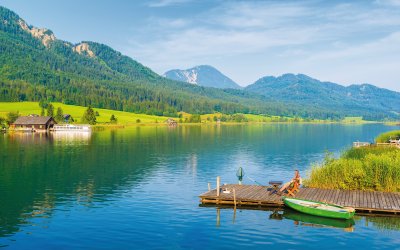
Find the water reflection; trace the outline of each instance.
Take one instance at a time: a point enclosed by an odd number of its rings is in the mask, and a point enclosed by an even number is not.
[[[283,218],[294,221],[295,226],[296,225],[302,226],[319,227],[341,228],[345,229],[347,232],[351,232],[355,229],[353,227],[355,224],[354,219],[343,220],[337,219],[328,218],[316,216],[306,214],[297,212],[293,210],[285,209],[282,215]]]
[[[236,171],[239,166],[243,167],[247,175],[262,183],[291,176],[294,166],[304,171],[311,162],[321,159],[326,149],[337,153],[356,140],[364,141],[392,128],[379,125],[353,126],[323,125],[298,125],[277,124],[273,125],[238,126],[182,126],[172,129],[165,127],[137,127],[128,129],[99,131],[88,134],[65,134],[61,133],[39,134],[4,134],[0,138],[0,239],[16,237],[31,239],[22,235],[21,230],[31,230],[34,224],[42,223],[38,219],[49,219],[54,227],[59,226],[59,235],[45,236],[50,232],[44,229],[35,232],[42,235],[42,242],[60,240],[67,245],[69,241],[62,238],[66,231],[75,235],[77,231],[82,235],[89,231],[89,235],[79,240],[95,242],[105,235],[115,235],[115,230],[133,240],[154,243],[152,236],[164,234],[169,228],[170,237],[166,237],[165,242],[177,241],[181,239],[176,232],[182,235],[192,232],[209,232],[207,211],[198,211],[198,195],[207,190],[207,183],[214,180],[217,175],[221,175],[223,183],[237,183]],[[359,220],[375,227],[393,230],[399,228],[391,220],[366,218]],[[281,211],[273,220],[263,221],[253,214],[251,220],[262,223],[260,233],[264,232],[269,222],[291,222],[290,215]],[[89,226],[97,229],[90,231],[81,226],[98,211],[103,211],[102,220]],[[235,223],[234,229],[242,227],[241,209],[236,211],[229,218],[230,224]],[[227,211],[216,211],[220,218],[214,223],[215,213],[212,209],[212,228],[217,224],[221,227],[227,226],[222,223]],[[73,213],[66,222],[63,217],[57,221],[57,216]],[[103,226],[104,220],[108,220],[107,228]],[[100,227],[104,234],[97,233]],[[128,231],[136,235],[126,235]],[[112,244],[119,244],[116,239]]]
[[[355,232],[357,228],[366,227],[370,227],[385,231],[400,231],[400,216],[366,215],[357,215],[352,219],[345,220],[322,217],[301,213],[291,209],[276,207],[270,207],[255,208],[250,206],[246,207],[233,208],[233,206],[209,204],[200,204],[199,207],[206,209],[211,209],[215,210],[215,222],[216,227],[220,227],[227,223],[232,224],[239,223],[246,218],[239,216],[238,218],[237,214],[246,211],[256,210],[265,213],[268,220],[277,221],[291,221],[292,227],[302,227],[336,229],[340,229],[346,232]],[[221,222],[222,218],[231,216],[231,221],[228,220]],[[266,225],[269,222],[265,221]]]
[[[63,145],[61,146],[70,145],[88,145],[90,141],[92,133],[90,132],[70,131],[58,131],[56,132],[50,133],[49,137],[50,136],[56,145]]]
[[[57,131],[59,132],[41,133],[18,133],[16,132],[3,135],[8,139],[10,143],[14,143],[31,145],[46,144],[63,145],[61,146],[72,145],[88,145],[90,141],[91,137],[91,132],[64,131]]]

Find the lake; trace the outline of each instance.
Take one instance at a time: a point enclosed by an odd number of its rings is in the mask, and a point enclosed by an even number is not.
[[[326,124],[261,124],[250,125],[155,127],[137,127],[115,130],[107,130],[84,134],[55,133],[51,134],[0,134],[0,245],[9,249],[210,249],[241,249],[245,247],[277,249],[335,249],[356,246],[360,248],[392,249],[400,247],[400,217],[369,217],[357,216],[351,230],[326,222],[317,223],[289,210],[279,211],[254,210],[208,207],[200,206],[198,195],[206,191],[208,182],[215,188],[215,179],[219,174],[223,183],[237,183],[236,170],[242,166],[245,172],[244,184],[267,184],[269,180],[290,180],[296,168],[304,178],[312,163],[320,162],[328,150],[336,155],[352,145],[353,141],[371,141],[380,133],[397,128],[378,124],[354,125]]]

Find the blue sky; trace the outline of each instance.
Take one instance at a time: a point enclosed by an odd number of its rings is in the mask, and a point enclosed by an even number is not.
[[[206,64],[214,66],[240,84],[247,85],[266,75],[280,75],[284,73],[304,73],[320,80],[336,82],[345,85],[356,83],[371,83],[378,86],[400,91],[400,0],[320,1],[315,0],[303,1],[263,1],[153,0],[146,1],[110,0],[85,1],[77,0],[62,1],[46,0],[0,0],[0,4],[15,11],[30,24],[39,27],[47,27],[54,31],[57,38],[77,43],[83,40],[97,41],[108,45],[137,60],[161,74],[168,70],[177,68],[184,69],[197,65]]]

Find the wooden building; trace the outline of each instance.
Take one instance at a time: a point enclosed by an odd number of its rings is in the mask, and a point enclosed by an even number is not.
[[[30,131],[44,132],[47,131],[55,125],[53,124],[57,124],[53,117],[45,116],[30,115],[28,116],[22,116],[17,119],[12,125],[11,128],[15,130]]]

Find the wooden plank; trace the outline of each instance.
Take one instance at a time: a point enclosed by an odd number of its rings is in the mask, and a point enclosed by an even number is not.
[[[387,209],[386,199],[385,198],[383,193],[381,192],[379,192],[380,201],[381,207],[381,209]]]
[[[313,198],[312,200],[317,201],[318,200],[319,192],[320,194],[320,189],[314,189]]]
[[[379,192],[375,192],[374,194],[375,200],[375,209],[382,209],[383,203],[382,205],[382,200],[380,195]]]
[[[396,210],[400,210],[400,195],[393,193],[392,194],[393,198],[396,208]]]
[[[391,210],[395,210],[395,206],[396,208],[395,202],[391,194],[390,193],[386,193],[387,201],[389,202],[390,208]]]
[[[328,197],[328,191],[330,190],[325,189],[323,190],[322,191],[321,200],[322,202],[326,202]]]
[[[348,202],[349,192],[348,190],[344,190],[343,193],[342,207],[343,206],[348,206]]]
[[[372,204],[372,208],[374,209],[378,209],[377,208],[379,205],[376,194],[376,192],[371,192],[372,196],[372,200],[373,200]]]
[[[357,195],[356,191],[352,191],[352,202],[351,206],[354,207],[355,207],[356,201],[356,195]]]
[[[400,213],[400,193],[393,193],[381,192],[338,190],[327,189],[305,188],[301,188],[297,195],[297,197],[311,200],[324,201],[335,204],[355,207],[358,209],[385,212],[396,212]],[[216,189],[201,194],[200,197],[202,203],[220,204],[234,204],[233,189],[234,188],[236,192],[237,205],[252,205],[263,206],[274,205],[278,206],[282,204],[281,196],[274,194],[271,195],[266,186],[229,184],[221,187],[223,188],[227,188],[232,191],[229,194],[221,193],[220,197],[216,197]]]
[[[347,205],[347,201],[348,191],[346,190],[342,190],[341,193],[342,193],[341,204],[343,206]]]
[[[364,208],[366,207],[365,202],[365,196],[363,191],[359,191],[360,197],[360,208]]]
[[[364,196],[363,191],[357,191],[359,192],[360,200],[360,206],[358,207],[363,208],[364,206]]]
[[[384,195],[387,203],[388,209],[392,210],[394,206],[392,204],[391,198],[389,194],[387,193],[384,194]]]
[[[340,190],[335,190],[335,195],[333,203],[336,204],[338,204],[339,194],[340,196]]]
[[[367,191],[363,194],[365,194],[367,204],[366,202],[366,208],[371,208],[371,203],[370,192]]]
[[[321,189],[317,189],[316,192],[315,200],[317,201],[321,201],[321,197],[323,193],[323,190]]]
[[[313,189],[312,188],[308,188],[307,187],[306,192],[303,193],[301,197],[305,199],[311,200],[312,198]]]
[[[400,196],[396,195],[398,194],[392,193],[390,194],[392,195],[395,207],[396,210],[400,210]]]
[[[324,198],[326,202],[331,203],[332,203],[332,190],[330,189],[328,190],[326,190],[325,198]]]
[[[336,203],[337,205],[341,205],[343,193],[342,190],[338,190],[337,198]]]

